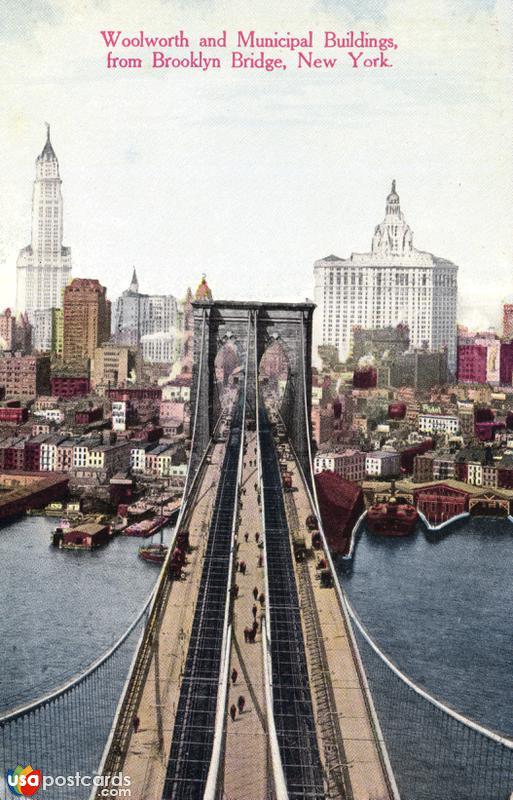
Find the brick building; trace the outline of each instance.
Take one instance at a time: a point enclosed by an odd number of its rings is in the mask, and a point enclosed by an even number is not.
[[[63,294],[63,358],[66,363],[75,362],[93,358],[96,350],[110,336],[110,304],[106,296],[106,289],[95,279],[74,278],[66,287]]]
[[[5,395],[6,399],[17,398],[22,398],[26,399],[33,398],[40,394],[50,394],[50,360],[48,356],[30,356],[22,355],[18,352],[6,352],[0,355],[0,386],[5,387]]]

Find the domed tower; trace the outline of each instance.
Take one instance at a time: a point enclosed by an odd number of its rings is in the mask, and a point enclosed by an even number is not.
[[[207,283],[205,274],[203,274],[202,278],[196,290],[194,299],[198,302],[211,302],[213,299],[212,293]]]
[[[405,220],[400,207],[400,199],[396,189],[396,181],[392,180],[391,190],[386,199],[385,220],[376,227],[372,243],[372,253],[390,256],[405,256],[413,251],[413,234]]]

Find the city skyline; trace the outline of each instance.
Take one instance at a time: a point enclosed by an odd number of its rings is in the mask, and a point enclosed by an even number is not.
[[[52,123],[52,140],[61,163],[66,203],[65,240],[73,246],[75,276],[97,275],[113,297],[113,287],[125,285],[128,270],[135,264],[149,294],[162,291],[178,295],[204,271],[216,296],[297,299],[313,295],[311,263],[331,252],[363,251],[367,246],[368,230],[380,213],[383,194],[396,178],[420,248],[442,253],[461,267],[459,321],[472,327],[497,324],[499,303],[510,295],[511,237],[502,220],[512,218],[511,161],[508,156],[511,109],[508,99],[508,29],[504,22],[505,3],[460,2],[457,8],[442,0],[428,10],[419,1],[409,4],[407,15],[399,1],[337,7],[327,1],[314,7],[308,1],[284,7],[279,16],[258,2],[252,10],[251,27],[262,30],[364,30],[376,35],[393,33],[399,43],[393,71],[375,73],[352,70],[264,75],[238,72],[121,75],[106,72],[100,30],[113,25],[128,32],[140,28],[166,32],[184,17],[180,7],[151,0],[144,10],[132,2],[110,2],[107,8],[88,3],[85,27],[71,8],[50,0],[27,21],[13,8],[4,33],[3,61],[7,111],[1,122],[8,159],[3,172],[1,210],[5,224],[0,245],[7,304],[14,305],[14,257],[27,238],[32,160],[39,151],[42,121]],[[187,31],[248,28],[248,10],[235,1],[228,15],[193,4],[187,13]],[[495,278],[477,285],[484,266]],[[23,54],[33,45],[38,58],[27,62]],[[119,106],[125,107],[128,124],[119,125]],[[41,42],[52,42],[51,54],[42,48]]]
[[[49,123],[45,123],[46,129],[46,140],[42,152],[36,159],[36,179],[33,184],[36,188],[41,181],[41,166],[48,162],[51,168],[56,169],[56,177],[59,182],[58,215],[57,225],[53,225],[50,232],[52,238],[56,236],[59,241],[58,244],[62,242],[63,234],[63,205],[62,194],[60,194],[60,185],[62,181],[59,171],[59,162],[50,139],[50,127]],[[458,300],[457,323],[463,325],[479,330],[500,329],[503,298],[498,299],[498,304],[493,313],[495,318],[490,324],[476,325],[471,322],[460,317],[461,301],[461,294],[458,292]],[[38,221],[41,216],[41,214],[36,207],[36,197],[34,189],[32,201],[32,222],[31,226],[33,233],[33,240],[38,228]],[[29,248],[21,248],[18,258],[16,272],[18,277],[21,271],[24,271],[26,258],[25,254]],[[64,254],[64,261],[69,279],[71,279],[71,261],[70,248],[61,246]],[[186,289],[194,285],[198,276],[191,272],[188,277],[182,285],[184,287],[181,293],[178,291],[178,297],[185,294]],[[109,285],[109,278],[103,280],[113,302],[121,299],[123,292],[118,289],[118,294]],[[36,306],[39,308],[49,308],[59,304],[55,302],[55,288],[52,281],[52,288],[51,292],[53,301],[49,306],[44,304]],[[18,297],[23,296],[26,290],[24,281],[20,283],[19,278],[17,282],[18,286],[17,293]],[[134,265],[128,265],[126,274],[133,273],[136,268]],[[315,278],[312,282],[312,290],[308,296],[313,297],[315,293]],[[148,283],[153,284],[151,272],[144,277]],[[86,274],[77,275],[77,277],[91,277],[91,270]],[[16,302],[13,306],[18,311],[27,309],[19,309]],[[410,237],[413,235],[411,228],[407,226]],[[394,178],[391,183],[396,186],[396,181]],[[316,263],[320,263],[323,259],[316,259]],[[154,292],[155,295],[160,294],[164,294],[161,289],[160,293]],[[420,252],[428,252],[425,249]],[[300,299],[299,296],[294,299]]]

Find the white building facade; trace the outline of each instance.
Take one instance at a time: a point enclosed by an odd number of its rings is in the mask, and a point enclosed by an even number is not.
[[[365,468],[366,474],[370,477],[393,477],[398,475],[400,471],[400,456],[398,452],[394,451],[375,451],[366,454],[365,461]]]
[[[62,181],[59,174],[59,164],[50,140],[50,129],[47,125],[47,139],[42,152],[36,160],[36,179],[33,186],[32,207],[32,228],[31,243],[20,251],[17,262],[17,294],[16,303],[18,312],[27,312],[31,321],[35,310],[61,306],[62,291],[71,277],[71,249],[63,246],[63,202],[61,190]]]
[[[114,303],[112,317],[112,333],[115,341],[120,344],[136,345],[140,344],[144,360],[156,363],[172,363],[179,357],[181,340],[180,329],[182,318],[177,299],[172,295],[148,295],[140,293],[136,272],[134,268],[131,284]]]
[[[460,430],[460,422],[458,416],[435,414],[419,414],[418,419],[418,430],[423,433],[435,433],[458,434]]]
[[[386,202],[385,220],[374,230],[371,253],[352,253],[348,260],[331,255],[314,263],[316,311],[314,315],[314,359],[318,361],[318,346],[329,345],[336,347],[341,360],[346,360],[351,351],[353,327],[383,328],[404,323],[409,327],[411,346],[437,350],[447,346],[449,368],[454,371],[456,364],[456,346],[457,266],[450,261],[413,248],[413,234],[402,213],[394,181]]]
[[[314,473],[319,473],[326,470],[331,471],[350,481],[362,481],[365,477],[365,464],[366,458],[364,453],[357,450],[347,450],[340,453],[321,452],[316,454],[314,461]]]

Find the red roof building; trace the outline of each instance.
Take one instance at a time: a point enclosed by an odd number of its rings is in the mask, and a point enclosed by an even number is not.
[[[333,472],[326,471],[315,475],[315,482],[323,528],[331,551],[335,554],[343,555],[347,553],[350,542],[351,533],[358,519],[365,509],[362,489],[359,485],[346,480]]]

